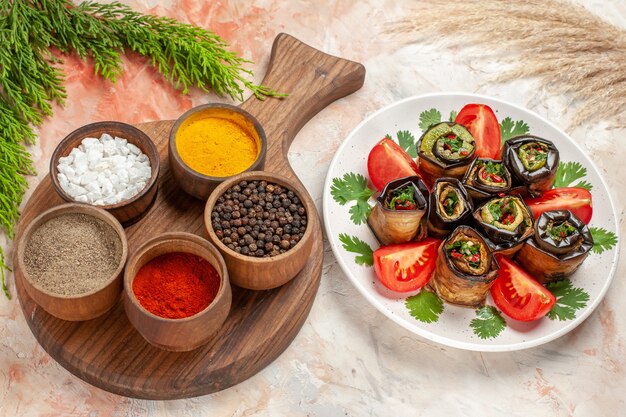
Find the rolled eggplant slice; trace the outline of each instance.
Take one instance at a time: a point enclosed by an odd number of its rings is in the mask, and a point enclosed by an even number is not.
[[[534,217],[522,198],[515,196],[506,196],[493,198],[484,203],[474,211],[473,216],[477,224],[487,237],[490,247],[494,252],[498,252],[510,257],[522,248],[523,243],[533,234]]]
[[[427,234],[428,189],[422,180],[416,176],[411,176],[392,181],[387,184],[378,198],[367,220],[368,225],[382,245],[402,243],[425,238]]]
[[[510,171],[514,181],[519,185],[524,185],[532,195],[536,195],[543,191],[550,189],[553,186],[560,159],[559,152],[551,141],[538,137],[530,135],[523,135],[508,140],[505,143],[503,151],[503,162]]]
[[[431,126],[422,136],[417,143],[418,159],[418,164],[426,182],[433,185],[436,179],[442,177],[450,177],[458,179],[462,179],[475,154],[475,141],[470,132],[462,125],[450,122],[444,122]]]
[[[428,232],[430,236],[441,238],[445,237],[450,231],[467,219],[473,208],[473,203],[465,188],[458,179],[452,178],[440,178],[435,181],[430,197],[428,219]]]
[[[429,284],[441,298],[451,303],[465,306],[476,307],[484,304],[487,293],[496,277],[499,268],[483,236],[475,230],[468,226],[458,226],[439,247],[435,270]]]
[[[472,198],[475,202],[484,200],[492,196],[502,193],[506,193],[511,189],[512,185],[511,177],[510,173],[501,160],[497,160],[485,158],[476,158],[469,167],[463,179],[463,184]]]
[[[558,280],[572,275],[580,266],[588,255],[594,243],[591,233],[587,225],[569,210],[546,211],[537,219],[534,229],[534,236],[526,241],[524,245],[517,255],[516,261],[541,283],[545,283]]]

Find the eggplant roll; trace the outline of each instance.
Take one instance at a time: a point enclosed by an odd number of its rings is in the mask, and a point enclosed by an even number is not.
[[[536,195],[543,191],[550,189],[553,186],[560,159],[558,150],[551,141],[531,135],[524,135],[512,138],[505,142],[503,153],[503,160],[506,166],[510,171],[514,181],[527,187],[530,194]]]
[[[411,176],[392,181],[387,184],[378,198],[367,220],[368,225],[382,245],[386,245],[408,242],[414,240],[420,240],[426,237],[427,231],[428,189],[422,180],[416,176]]]
[[[462,179],[475,154],[475,141],[470,132],[462,125],[450,122],[443,122],[431,126],[420,138],[417,145],[419,167],[427,183],[433,184],[436,179],[442,177],[450,177],[458,179]]]
[[[578,217],[568,210],[556,210],[542,213],[535,223],[534,236],[526,242],[517,255],[516,260],[522,266],[535,278],[542,283],[558,280],[572,275],[587,257],[594,243],[590,230]]]
[[[442,238],[446,236],[449,232],[464,221],[473,210],[473,203],[466,190],[459,180],[454,178],[440,178],[435,181],[430,197],[428,220],[428,234],[435,237]]]
[[[521,249],[524,243],[533,233],[533,228],[534,218],[530,210],[523,200],[523,199],[517,196],[506,196],[493,198],[484,203],[474,211],[473,216],[475,220],[486,236],[492,252],[497,252],[507,256],[512,257],[517,251]]]
[[[429,284],[441,298],[451,303],[465,306],[476,307],[484,304],[486,296],[497,275],[498,265],[482,235],[475,230],[468,226],[458,226],[439,247],[435,270]]]
[[[472,198],[474,202],[482,201],[492,196],[502,193],[507,193],[512,187],[511,177],[510,173],[501,160],[496,160],[485,158],[476,158],[469,167],[463,179],[463,184]]]

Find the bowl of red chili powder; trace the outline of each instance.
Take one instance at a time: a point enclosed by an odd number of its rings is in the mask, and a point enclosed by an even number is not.
[[[163,349],[173,351],[187,351],[192,350],[208,342],[221,328],[229,313],[232,297],[227,268],[223,258],[218,250],[208,241],[190,233],[177,232],[164,234],[146,242],[129,258],[124,275],[124,307],[130,322],[149,343]]]

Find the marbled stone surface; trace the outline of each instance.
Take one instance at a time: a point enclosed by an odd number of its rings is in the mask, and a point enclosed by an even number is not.
[[[487,416],[626,416],[626,305],[622,300],[625,292],[626,257],[622,256],[612,288],[597,310],[576,330],[557,340],[537,348],[510,353],[484,354],[448,348],[428,342],[392,323],[365,301],[346,279],[327,246],[321,286],[307,323],[286,352],[259,374],[233,388],[212,395],[177,401],[143,401],[116,396],[87,384],[62,368],[37,344],[26,323],[17,300],[12,275],[8,277],[12,301],[0,298],[0,414],[8,416],[252,416]],[[253,61],[257,81],[262,80],[275,34],[286,32],[326,52],[362,62],[368,68],[365,86],[358,92],[329,106],[303,128],[291,147],[290,161],[320,208],[323,182],[330,161],[338,145],[362,119],[380,107],[411,95],[441,91],[465,91],[495,96],[531,109],[563,129],[588,152],[605,177],[618,209],[622,237],[626,232],[623,209],[626,199],[626,172],[623,147],[626,127],[609,121],[572,127],[571,97],[553,96],[530,81],[495,83],[499,65],[478,61],[462,50],[442,49],[440,39],[430,44],[410,42],[410,37],[391,39],[382,32],[411,8],[419,8],[419,1],[405,0],[324,1],[320,0],[124,0],[134,8],[210,28],[228,40],[234,49]],[[222,99],[195,91],[185,97],[172,88],[139,56],[125,58],[125,75],[114,86],[93,75],[93,66],[70,56],[65,62],[69,100],[40,129],[40,143],[31,149],[40,177],[29,178],[32,191],[48,169],[49,159],[56,144],[73,129],[92,121],[112,119],[132,123],[175,118],[193,105]],[[614,24],[626,28],[626,6],[622,0],[578,0],[587,8]],[[12,244],[1,234],[0,243],[10,256]]]

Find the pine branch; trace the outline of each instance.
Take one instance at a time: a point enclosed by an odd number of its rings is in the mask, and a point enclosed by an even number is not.
[[[114,82],[123,72],[122,54],[128,49],[149,58],[150,62],[164,77],[185,94],[194,86],[204,91],[213,90],[219,95],[242,101],[245,89],[249,89],[259,100],[269,96],[283,96],[270,88],[248,81],[253,72],[245,67],[249,62],[228,49],[227,43],[213,32],[168,18],[141,14],[118,2],[104,4],[88,1],[77,6],[68,0],[0,0],[0,111],[0,228],[5,230],[10,239],[14,236],[14,228],[20,214],[18,208],[27,189],[27,183],[23,175],[34,174],[31,157],[23,145],[35,143],[36,136],[32,128],[41,124],[45,117],[52,115],[54,103],[63,104],[66,97],[63,72],[57,65],[63,61],[52,55],[50,49],[54,47],[65,54],[75,53],[84,60],[93,59],[95,73]],[[0,270],[4,284],[4,255],[0,247]]]

